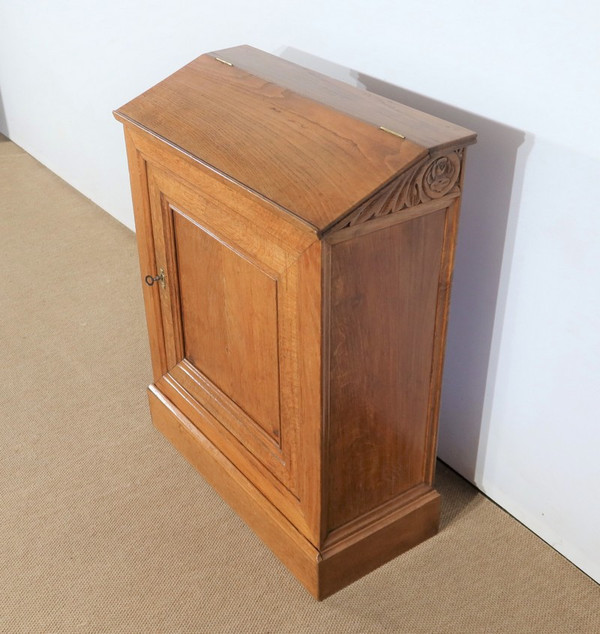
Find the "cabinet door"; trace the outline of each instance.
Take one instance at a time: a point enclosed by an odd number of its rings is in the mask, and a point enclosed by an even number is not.
[[[320,409],[320,243],[312,231],[286,219],[267,202],[207,170],[194,173],[194,184],[150,163],[146,170],[156,272],[164,271],[164,283],[151,287],[160,297],[161,376],[155,384],[266,496],[291,509],[312,495],[306,472],[317,458],[308,453],[318,451],[318,413]]]

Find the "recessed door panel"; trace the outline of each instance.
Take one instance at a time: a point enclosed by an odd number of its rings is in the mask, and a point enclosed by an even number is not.
[[[277,303],[277,281],[232,248],[219,240],[178,210],[173,210],[173,228],[177,262],[184,350],[184,357],[230,398],[270,435],[277,440],[280,434]]]

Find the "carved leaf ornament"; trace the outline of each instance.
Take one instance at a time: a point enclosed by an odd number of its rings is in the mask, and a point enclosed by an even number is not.
[[[352,226],[374,218],[384,216],[411,207],[440,198],[459,191],[458,185],[461,169],[463,151],[462,148],[440,156],[433,157],[429,156],[408,170],[386,186],[377,194],[358,207],[343,226]]]

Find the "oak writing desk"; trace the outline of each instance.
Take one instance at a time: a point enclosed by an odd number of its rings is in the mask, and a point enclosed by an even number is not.
[[[439,494],[433,489],[438,410],[450,286],[466,148],[476,140],[473,132],[245,46],[203,55],[115,112],[116,118],[124,124],[154,377],[148,391],[153,422],[229,503],[317,599],[325,597],[437,532],[439,520]]]

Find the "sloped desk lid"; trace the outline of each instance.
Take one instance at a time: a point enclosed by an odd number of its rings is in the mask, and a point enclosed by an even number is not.
[[[392,179],[434,150],[473,143],[476,135],[470,131],[371,93],[361,90],[248,46],[241,46],[201,56],[117,110],[116,119],[139,126],[262,195],[305,221],[321,233]]]

